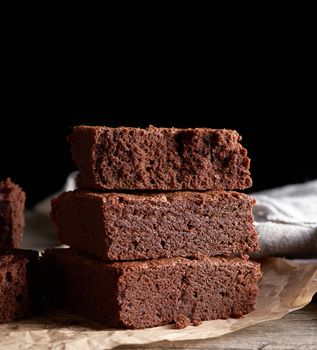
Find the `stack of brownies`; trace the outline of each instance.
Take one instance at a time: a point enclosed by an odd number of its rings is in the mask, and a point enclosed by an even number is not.
[[[259,264],[249,261],[246,254],[258,250],[258,239],[253,223],[252,207],[255,201],[248,195],[231,191],[251,187],[248,152],[239,143],[240,137],[236,131],[228,130],[198,129],[103,127],[78,126],[74,128],[70,140],[73,158],[78,167],[77,190],[64,193],[52,201],[52,218],[56,225],[61,242],[69,245],[70,249],[54,249],[46,251],[43,259],[55,288],[51,294],[71,310],[110,327],[142,328],[174,323],[180,328],[192,322],[195,326],[202,321],[220,318],[240,317],[253,309],[257,291],[257,282],[261,276]]]

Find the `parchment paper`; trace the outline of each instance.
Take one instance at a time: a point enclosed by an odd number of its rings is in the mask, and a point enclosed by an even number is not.
[[[278,319],[290,312],[303,307],[310,302],[312,297],[317,291],[317,260],[287,260],[279,258],[269,258],[263,261],[262,267],[264,275],[259,285],[259,291],[255,311],[240,319],[219,320],[203,322],[199,327],[190,326],[181,330],[176,330],[173,325],[142,330],[131,330],[103,329],[100,325],[94,324],[80,317],[60,311],[48,315],[12,323],[0,325],[0,349],[110,349],[119,345],[138,344],[143,344],[165,340],[174,341],[212,338],[244,328],[264,321]]]

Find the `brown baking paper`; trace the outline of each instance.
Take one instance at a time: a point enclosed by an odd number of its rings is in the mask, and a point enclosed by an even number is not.
[[[110,349],[119,345],[138,344],[143,344],[165,340],[174,341],[201,339],[216,337],[265,321],[278,319],[290,312],[303,307],[310,302],[312,297],[317,291],[317,260],[288,260],[277,258],[269,258],[262,262],[263,277],[259,284],[259,292],[256,304],[256,309],[248,315],[240,319],[218,320],[204,322],[198,327],[190,326],[179,331],[172,325],[141,330],[134,330],[104,329],[100,326],[89,322],[78,316],[59,312],[48,315],[17,322],[0,325],[0,349]]]

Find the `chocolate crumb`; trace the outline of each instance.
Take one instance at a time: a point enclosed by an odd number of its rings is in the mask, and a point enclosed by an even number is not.
[[[175,324],[176,329],[181,329],[185,328],[191,324],[190,319],[186,316],[182,314],[180,314]]]
[[[201,319],[193,319],[192,322],[194,326],[198,326],[202,323]]]

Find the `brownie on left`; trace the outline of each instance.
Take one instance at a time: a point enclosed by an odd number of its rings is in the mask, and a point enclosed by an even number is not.
[[[0,182],[0,249],[20,248],[22,241],[24,227],[25,223],[24,218],[25,193],[23,191],[19,186],[14,184],[9,178]]]
[[[39,285],[38,253],[30,250],[12,249],[14,250],[4,250],[0,251],[0,323],[6,322],[23,317],[30,316],[35,313],[38,309],[41,301]]]

